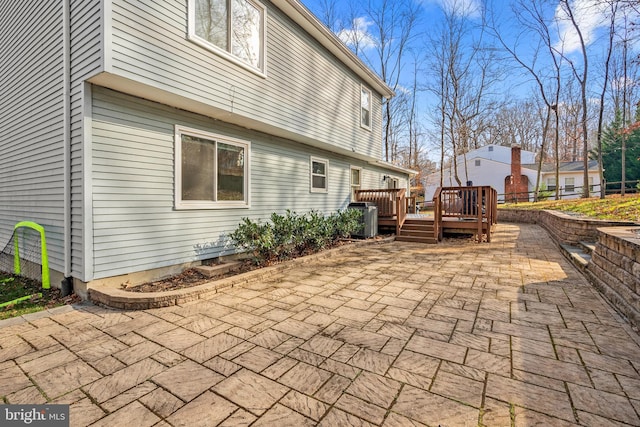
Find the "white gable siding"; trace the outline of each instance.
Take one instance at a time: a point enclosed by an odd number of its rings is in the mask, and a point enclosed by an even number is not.
[[[473,150],[466,154],[466,159],[482,158],[508,164],[511,164],[511,156],[512,148],[508,147],[496,145],[486,145],[474,150]],[[535,161],[536,153],[528,151],[521,150],[521,164],[534,163]],[[459,163],[463,163],[465,158],[465,157],[461,155],[457,157]]]
[[[63,61],[62,2],[55,0],[46,0],[35,2],[0,0],[0,200],[0,241],[3,245],[9,238],[16,222],[24,220],[32,220],[44,226],[48,245],[50,268],[63,271],[64,192],[63,95]]]
[[[497,190],[499,199],[503,201],[505,188],[504,183],[505,177],[510,176],[511,172],[510,164],[507,164],[482,158],[484,159],[471,159],[467,161],[468,175],[468,180],[472,181],[474,186],[490,186]],[[431,200],[436,190],[440,185],[440,171],[426,176],[425,196],[425,200]],[[458,186],[451,168],[444,169],[444,179],[443,186]],[[462,186],[466,186],[467,177],[465,173],[464,165],[458,165],[458,176],[462,182]],[[530,175],[529,170],[523,169],[523,174]],[[480,160],[480,165],[476,167],[476,160]],[[529,176],[530,190],[532,185],[531,177]],[[533,182],[535,185],[535,173],[534,171]]]
[[[94,232],[93,241],[94,258],[93,263],[94,279],[171,265],[231,253],[232,249],[227,246],[226,234],[234,230],[243,217],[267,219],[272,212],[283,213],[287,208],[302,213],[313,209],[327,213],[346,207],[350,196],[350,166],[363,167],[363,181],[378,187],[384,173],[382,169],[297,143],[241,128],[208,118],[98,87],[93,87],[93,179],[92,183]],[[188,210],[174,210],[174,124],[244,140],[251,141],[250,164],[251,207],[242,209]],[[328,193],[310,193],[309,156],[328,159]]]
[[[369,131],[360,127],[360,79],[290,19],[268,1],[263,2],[267,8],[267,77],[263,78],[203,48],[187,39],[187,1],[129,2],[114,0],[110,22],[113,27],[109,72],[149,86],[200,102],[220,110],[256,120],[266,125],[379,158],[381,139],[381,96],[373,96],[372,114],[373,129]]]

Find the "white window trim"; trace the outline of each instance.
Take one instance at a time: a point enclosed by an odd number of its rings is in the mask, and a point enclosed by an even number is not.
[[[261,34],[262,39],[261,54],[261,67],[257,68],[245,62],[226,50],[221,48],[198,36],[195,32],[195,0],[188,0],[188,39],[192,42],[245,69],[263,78],[267,77],[267,9],[263,4],[255,0],[246,0],[262,11],[263,16]]]
[[[174,138],[174,208],[177,210],[208,210],[212,209],[251,208],[250,175],[251,166],[250,161],[251,142],[187,127],[175,125]],[[182,201],[182,134],[209,139],[227,144],[244,147],[245,151],[245,174],[244,179],[245,199],[241,201]],[[216,171],[217,169],[217,157],[216,160]]]
[[[372,114],[372,106],[373,102],[372,95],[372,91],[368,88],[361,84],[360,99],[359,105],[360,115],[360,124],[361,128],[366,129],[370,131],[372,130],[372,123],[373,119]],[[368,92],[369,96],[369,123],[368,127],[363,124],[362,109],[363,109],[362,102],[362,92],[364,91]]]
[[[576,189],[577,187],[575,183],[575,177],[565,177],[564,180],[564,184],[563,188],[565,192],[576,192]],[[573,180],[573,182],[572,184],[568,184],[567,181],[568,180]],[[571,190],[567,189],[571,187],[572,187]]]
[[[329,181],[329,160],[324,158],[315,157],[311,156],[309,164],[310,168],[309,172],[310,184],[309,182],[310,188],[310,193],[328,193]],[[313,175],[314,177],[313,168],[313,162],[324,163],[325,165],[325,175],[324,173],[325,181],[325,188],[317,188],[313,187]]]
[[[350,166],[349,174],[350,188],[350,198],[352,194],[353,195],[354,188],[355,186],[352,180],[352,171],[354,170],[358,170],[359,172],[360,182],[358,185],[358,189],[362,189],[362,170],[364,170],[360,167],[354,166]],[[356,200],[352,200],[350,201],[354,201]]]

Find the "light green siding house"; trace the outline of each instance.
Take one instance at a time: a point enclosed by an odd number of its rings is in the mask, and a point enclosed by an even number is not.
[[[381,148],[382,101],[394,93],[297,0],[162,0],[151,2],[115,0],[44,0],[37,2],[0,0],[0,82],[0,243],[8,241],[16,221],[31,220],[44,226],[49,244],[50,264],[58,280],[71,277],[77,291],[109,281],[141,281],[202,260],[232,253],[226,237],[244,217],[266,218],[273,212],[318,210],[327,213],[347,207],[357,179],[361,189],[385,188],[390,181],[408,187],[409,171],[381,162]]]

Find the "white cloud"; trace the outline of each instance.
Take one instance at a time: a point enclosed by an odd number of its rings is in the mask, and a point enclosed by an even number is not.
[[[341,39],[344,43],[351,47],[357,46],[360,49],[367,49],[375,47],[377,44],[376,40],[368,30],[373,23],[365,17],[354,18],[352,24],[352,28],[340,30],[337,34],[337,37]]]
[[[463,17],[475,18],[479,18],[482,14],[483,7],[482,0],[425,0],[426,3],[432,3],[437,5],[444,10],[446,14],[451,14]]]
[[[637,87],[638,82],[629,77],[627,77],[626,81],[624,77],[620,77],[612,81],[612,85],[613,89],[617,90],[621,90],[625,89],[625,87],[628,89],[633,89],[636,85]]]
[[[595,39],[596,31],[600,28],[608,25],[607,20],[607,3],[596,0],[569,0],[569,5],[582,36],[586,46],[592,43]],[[568,54],[581,50],[580,38],[569,16],[561,3],[559,3],[555,11],[555,18],[558,23],[558,40],[554,47]]]
[[[411,95],[413,92],[413,90],[407,87],[402,85],[398,85],[395,89],[396,93],[399,94]]]

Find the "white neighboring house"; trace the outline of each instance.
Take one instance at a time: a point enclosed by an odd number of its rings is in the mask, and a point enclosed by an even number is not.
[[[533,192],[535,188],[537,169],[536,156],[534,152],[519,150],[518,146],[512,148],[496,145],[488,145],[467,153],[466,158],[458,155],[457,162],[458,175],[464,187],[467,181],[471,181],[473,185],[490,186],[497,190],[499,201],[504,201],[507,190],[504,185],[519,168],[521,175],[526,177],[527,191]],[[559,170],[561,198],[580,198],[584,181],[583,172],[584,168],[582,160],[577,162],[561,162]],[[555,177],[555,165],[551,163],[542,164],[540,183],[546,185],[547,190],[554,191],[556,186]],[[436,190],[440,185],[440,170],[427,176],[424,181],[425,195],[425,200],[431,200]],[[589,186],[592,194],[598,191],[600,182],[597,161],[591,160],[589,164]],[[458,186],[452,166],[443,170],[443,186],[448,187]],[[517,161],[517,151],[519,151],[521,163]]]

